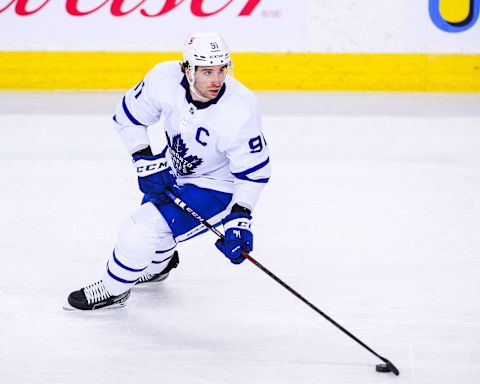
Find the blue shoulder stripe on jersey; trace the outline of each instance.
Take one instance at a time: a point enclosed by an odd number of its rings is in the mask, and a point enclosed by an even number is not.
[[[139,87],[143,82],[143,80],[139,82],[134,88],[134,90],[137,90]]]
[[[126,270],[132,272],[141,272],[147,268],[147,267],[141,269],[137,269],[131,268],[127,266],[126,266],[122,263],[116,258],[115,252],[113,252],[113,259],[117,265]]]
[[[145,126],[145,125],[141,123],[137,120],[135,118],[130,112],[127,107],[126,102],[126,98],[124,95],[122,102],[122,104],[124,111],[129,119],[130,119],[130,121],[136,125]]]
[[[268,157],[265,161],[245,171],[237,173],[232,173],[236,178],[253,182],[262,183],[267,183],[269,179],[270,178],[254,179],[250,179],[247,175],[256,171],[266,166],[269,162],[269,158]]]
[[[131,284],[136,283],[138,279],[134,280],[126,280],[119,277],[115,275],[107,268],[107,271],[110,277],[114,278],[113,279],[125,284]]]

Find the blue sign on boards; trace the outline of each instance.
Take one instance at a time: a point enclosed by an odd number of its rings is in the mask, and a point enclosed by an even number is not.
[[[429,0],[429,11],[430,17],[434,24],[440,29],[446,32],[454,33],[461,32],[467,30],[473,26],[476,22],[478,18],[480,10],[480,0],[469,0],[469,9],[465,13],[465,18],[462,20],[450,21],[446,19],[445,15],[442,16],[441,9],[441,3],[449,0]]]

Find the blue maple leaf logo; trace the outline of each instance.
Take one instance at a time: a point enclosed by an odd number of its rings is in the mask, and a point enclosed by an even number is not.
[[[172,141],[167,133],[167,140],[171,156],[173,163],[178,175],[189,175],[194,174],[197,167],[203,163],[202,159],[194,155],[186,155],[189,149],[186,145],[180,134],[174,135]]]

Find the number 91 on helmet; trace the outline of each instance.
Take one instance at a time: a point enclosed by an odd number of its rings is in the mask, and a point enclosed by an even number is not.
[[[208,66],[227,65],[227,70],[231,69],[232,65],[229,48],[221,36],[216,32],[209,32],[203,33],[195,33],[188,37],[185,43],[183,51],[183,68],[186,69],[193,74],[196,66]]]

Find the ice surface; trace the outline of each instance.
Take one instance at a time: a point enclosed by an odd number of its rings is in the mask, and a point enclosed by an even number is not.
[[[69,292],[97,279],[114,244],[118,225],[140,199],[130,161],[109,121],[119,93],[44,93],[0,92],[0,249],[2,278],[0,282],[0,383],[137,383],[213,384],[360,383],[477,384],[480,377],[480,94],[259,93],[265,113],[264,130],[271,152],[273,175],[254,214],[256,246],[253,256],[334,319],[399,368],[401,375],[375,373],[375,365],[380,361],[326,321],[249,262],[234,267],[214,247],[215,236],[210,233],[179,246],[181,264],[164,283],[135,288],[125,309],[81,313],[61,310]],[[151,130],[156,146],[161,146],[162,132]]]

